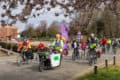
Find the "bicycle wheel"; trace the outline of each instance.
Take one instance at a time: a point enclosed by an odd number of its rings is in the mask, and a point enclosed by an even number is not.
[[[88,62],[91,67],[92,64],[92,55],[90,55],[88,59]]]
[[[91,67],[94,61],[94,52],[95,51],[91,50],[89,52],[88,62]]]
[[[23,59],[21,55],[20,54],[17,58],[17,65],[19,66],[23,63]]]
[[[72,53],[72,58],[73,62],[75,59],[75,55],[76,54]]]
[[[116,54],[116,48],[113,49],[113,54]]]
[[[39,72],[42,72],[44,69],[44,62],[42,58],[39,62]]]
[[[105,47],[102,47],[102,51],[105,55],[106,50],[105,52]]]

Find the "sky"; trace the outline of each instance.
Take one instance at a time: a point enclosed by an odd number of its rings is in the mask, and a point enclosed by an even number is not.
[[[48,25],[49,26],[53,21],[57,21],[60,22],[64,20],[67,22],[71,21],[70,20],[69,18],[65,18],[64,15],[64,10],[62,10],[61,11],[60,6],[55,7],[57,8],[51,9],[51,11],[47,11],[46,13],[46,11],[42,14],[40,14],[40,16],[35,18],[31,17],[33,14],[37,15],[37,13],[40,13],[45,9],[41,10],[41,12],[39,11],[35,11],[35,9],[33,9],[31,14],[29,15],[31,16],[27,16],[25,17],[29,17],[28,22],[24,24],[25,23],[23,23],[18,20],[17,19],[16,25],[18,28],[18,32],[20,32],[24,30],[26,25],[31,24],[33,24],[34,27],[37,27],[40,23],[40,22],[44,20],[45,21],[47,21]],[[22,8],[23,9],[25,5],[18,4],[18,7],[15,9],[13,10],[12,8],[12,15],[16,15],[22,12]],[[7,5],[7,3],[3,3],[5,2],[1,3],[0,4],[0,12],[1,10],[0,14],[3,14],[5,12],[2,8],[3,5]],[[3,18],[0,17],[0,20],[4,20],[8,22],[8,23],[12,21],[11,19],[10,19],[6,16]],[[58,12],[62,14],[56,17],[54,13],[55,13]],[[48,5],[47,5],[44,7],[48,7]],[[39,5],[36,5],[37,8]]]
[[[31,24],[33,24],[34,27],[37,27],[40,23],[41,21],[45,21],[48,23],[48,27],[53,21],[58,21],[59,22],[63,21],[63,20],[67,22],[67,23],[71,21],[72,20],[68,18],[70,17],[65,18],[64,15],[64,11],[65,13],[64,9],[63,9],[59,6],[56,7],[51,9],[50,11],[45,11],[47,10],[43,11],[45,10],[43,9],[39,11],[35,11],[35,8],[40,6],[41,5],[36,5],[34,9],[32,9],[32,11],[30,15],[25,17],[29,17],[28,22],[24,24],[25,23],[21,23],[18,19],[16,25],[18,28],[18,32],[20,32],[24,30],[26,26],[26,25]],[[18,3],[18,7],[14,9],[10,9],[12,10],[12,14],[13,16],[18,14],[22,13],[22,11],[25,6],[26,5],[20,5],[22,4]],[[9,7],[8,3],[6,3],[2,2],[1,4],[0,2],[0,14],[6,13],[5,12],[2,8],[3,5],[7,5],[7,7]],[[8,22],[8,23],[12,21],[13,20],[9,19],[6,15],[3,19],[0,15],[0,20],[4,20]],[[99,9],[100,7],[103,11],[105,6],[103,2],[99,7]],[[40,16],[35,18],[31,17],[34,15],[32,14],[37,15],[38,13],[40,13],[40,14]],[[54,13],[60,13],[60,15],[56,17]],[[45,5],[45,9],[47,7],[49,7],[49,5]],[[60,2],[63,1],[64,1],[64,0],[56,0]],[[65,1],[65,3],[66,3],[70,0],[65,0]],[[107,1],[108,5],[110,2],[111,1]],[[71,10],[74,10],[72,9],[74,8],[70,7]],[[34,0],[31,0],[31,4],[32,2]],[[44,11],[44,13],[41,13],[42,12]]]

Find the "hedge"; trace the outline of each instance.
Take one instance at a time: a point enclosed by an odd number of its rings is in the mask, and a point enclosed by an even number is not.
[[[0,46],[3,48],[10,50],[11,49],[16,52],[17,52],[17,47],[18,47],[16,43],[10,43],[4,42],[0,42]]]
[[[10,43],[4,42],[0,42],[0,46],[3,48],[10,50],[13,49],[11,50],[17,52],[18,45],[15,43]],[[35,46],[30,46],[33,48],[31,48],[33,52],[37,52],[37,47]],[[49,50],[48,49],[48,47],[45,47],[45,51]]]

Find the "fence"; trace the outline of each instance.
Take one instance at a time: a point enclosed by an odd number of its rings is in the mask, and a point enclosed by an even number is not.
[[[97,66],[99,65],[95,65],[93,69],[94,73],[95,74],[99,74],[98,69],[100,66],[102,66],[106,68],[108,68],[109,64],[113,63],[112,64],[114,67],[116,64],[116,56],[118,55],[113,55],[112,61],[107,59],[106,58],[103,65]]]
[[[18,54],[16,52],[6,49],[5,49],[0,46],[0,51],[2,51],[7,52],[5,53],[9,56],[11,54]]]

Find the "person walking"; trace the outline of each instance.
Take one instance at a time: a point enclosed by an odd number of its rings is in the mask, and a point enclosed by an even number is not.
[[[72,58],[74,61],[77,57],[78,60],[79,54],[79,43],[75,40],[73,40],[72,45],[73,51]]]

